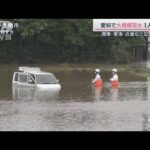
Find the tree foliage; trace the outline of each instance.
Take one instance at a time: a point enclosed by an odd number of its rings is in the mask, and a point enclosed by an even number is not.
[[[11,19],[12,22],[19,22],[19,29],[15,33],[11,41],[0,41],[0,62],[3,63],[69,63],[88,62],[92,63],[97,62],[105,62],[124,63],[128,63],[134,60],[132,54],[133,47],[141,46],[145,47],[147,41],[142,37],[131,38],[107,37],[101,37],[99,33],[94,33],[92,30],[92,19]]]

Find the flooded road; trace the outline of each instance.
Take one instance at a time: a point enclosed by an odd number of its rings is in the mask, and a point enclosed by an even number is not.
[[[44,90],[46,91],[36,90],[33,88],[12,88],[11,82],[12,78],[13,72],[16,71],[17,66],[9,65],[11,66],[1,66],[0,73],[0,131],[150,131],[150,81],[148,81],[144,78],[122,72],[118,73],[120,80],[120,84],[118,89],[112,89],[109,80],[111,76],[111,72],[102,72],[101,75],[104,81],[104,85],[102,89],[96,88],[91,85],[91,81],[95,74],[91,71],[52,71],[60,81],[62,88],[60,91],[52,91]],[[44,70],[44,67],[41,69]]]

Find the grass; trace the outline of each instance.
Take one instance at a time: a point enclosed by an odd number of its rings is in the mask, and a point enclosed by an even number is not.
[[[11,64],[0,64],[0,68],[6,68],[6,69],[10,67],[14,69],[15,68],[16,70],[18,66],[24,66],[39,67],[43,70],[51,72],[55,72],[68,71],[93,71],[97,68],[100,68],[102,72],[103,71],[110,71],[114,68],[117,68],[119,72],[127,72],[132,74],[136,74],[137,76],[146,77],[144,78],[150,77],[150,69],[149,69],[145,67],[141,67],[137,64],[106,64],[93,64],[89,63],[81,64],[69,64],[65,63],[63,64],[35,64],[25,65],[21,64],[19,65],[15,64],[9,65]]]
[[[119,72],[127,72],[131,74],[133,74],[137,76],[144,77],[146,78],[150,76],[150,69],[149,69],[145,67],[140,67],[139,65],[135,64],[120,64],[116,65],[112,64],[89,64],[85,63],[87,64],[68,64],[46,65],[39,65],[39,67],[43,68],[47,71],[93,71],[97,68],[100,68],[102,72],[103,71],[110,71],[114,68],[117,68]]]
[[[43,66],[46,69],[54,71],[75,71],[73,70],[80,71],[84,71],[82,70],[89,71],[93,71],[97,68],[99,68],[104,71],[110,71],[114,68],[116,68],[121,71],[124,71],[130,67],[127,65],[118,65],[102,64],[58,64],[60,65],[56,64],[58,65],[40,65],[38,66],[42,68]]]

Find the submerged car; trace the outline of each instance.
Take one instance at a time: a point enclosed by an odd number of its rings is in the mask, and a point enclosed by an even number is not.
[[[52,73],[41,71],[41,69],[40,68],[28,67],[19,67],[18,70],[19,70],[18,72],[14,72],[12,83],[12,85],[17,85],[24,86],[35,87],[39,89],[59,89],[57,90],[61,89],[61,85],[59,83],[59,79],[58,81],[53,73]]]

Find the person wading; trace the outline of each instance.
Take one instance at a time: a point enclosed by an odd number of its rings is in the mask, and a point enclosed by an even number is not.
[[[93,82],[96,86],[97,87],[102,87],[103,83],[102,84],[102,80],[100,76],[100,69],[96,68],[98,69],[95,69],[95,75],[96,73],[95,79],[92,80],[92,84]]]
[[[117,74],[118,70],[117,69],[113,69],[112,71],[112,75],[113,75],[111,79],[110,77],[110,81],[112,82],[112,87],[118,87],[119,85],[119,79]]]

